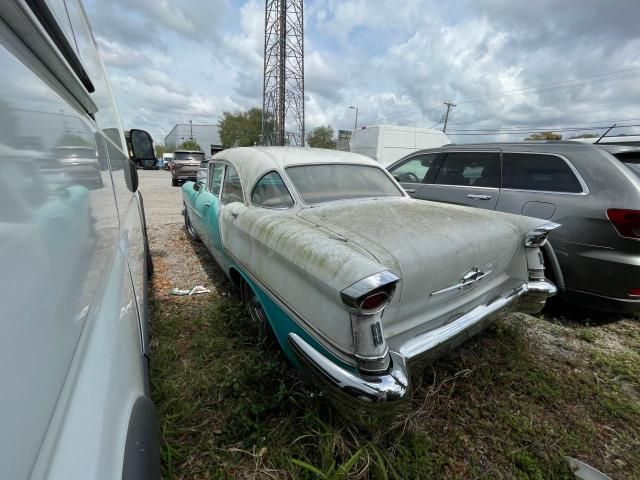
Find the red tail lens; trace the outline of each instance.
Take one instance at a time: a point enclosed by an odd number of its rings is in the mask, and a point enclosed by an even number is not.
[[[607,212],[607,216],[621,236],[633,239],[640,239],[640,211],[636,210],[620,209],[609,209]]]
[[[387,302],[389,297],[386,293],[381,291],[368,296],[363,299],[360,304],[360,308],[363,310],[373,310],[378,308]]]
[[[631,288],[628,293],[629,296],[634,297],[640,297],[640,288]]]

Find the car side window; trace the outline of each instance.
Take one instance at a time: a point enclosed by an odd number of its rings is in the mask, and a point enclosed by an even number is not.
[[[500,183],[500,171],[499,154],[495,152],[453,152],[447,154],[435,180],[435,184],[481,187],[498,188]]]
[[[210,174],[209,183],[209,191],[216,196],[219,197],[220,195],[221,188],[224,170],[224,165],[219,163],[211,163],[209,170]]]
[[[268,208],[278,208],[283,209],[292,207],[294,203],[293,199],[281,177],[277,172],[273,171],[264,175],[258,182],[254,188],[251,197],[251,201],[256,205]]]
[[[235,202],[244,202],[244,197],[241,182],[237,170],[231,165],[227,165],[223,183],[222,191],[221,202],[224,205]]]
[[[511,189],[556,192],[573,193],[582,193],[582,186],[569,165],[560,157],[554,155],[519,153],[503,153],[503,174],[502,187]]]
[[[428,173],[430,168],[433,164],[437,154],[433,154],[417,155],[396,166],[389,170],[390,172],[398,182],[405,183],[423,183]]]

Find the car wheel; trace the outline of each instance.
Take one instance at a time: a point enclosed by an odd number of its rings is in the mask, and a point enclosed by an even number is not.
[[[185,228],[186,233],[189,238],[190,239],[197,242],[201,242],[201,239],[200,239],[191,222],[189,216],[188,211],[185,204],[184,210]]]
[[[263,307],[259,299],[251,287],[246,281],[242,280],[241,289],[241,299],[248,315],[252,321],[258,328],[260,337],[262,338],[266,337],[270,339],[275,339],[275,335],[272,330]]]
[[[178,181],[177,179],[172,177],[172,186],[176,187],[177,185],[178,187]]]

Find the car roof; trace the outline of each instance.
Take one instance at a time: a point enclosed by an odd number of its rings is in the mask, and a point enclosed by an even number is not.
[[[320,148],[298,147],[276,147],[258,146],[256,147],[240,147],[224,150],[214,155],[211,161],[222,160],[227,160],[233,163],[244,183],[251,185],[266,172],[272,170],[284,170],[287,166],[306,164],[317,164],[346,163],[367,165],[382,168],[378,162],[366,156],[354,153]]]

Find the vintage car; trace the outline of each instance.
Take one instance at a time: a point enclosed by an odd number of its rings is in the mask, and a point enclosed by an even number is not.
[[[507,311],[538,312],[557,288],[545,278],[540,247],[556,224],[533,218],[416,200],[409,197],[391,175],[375,161],[357,154],[319,149],[280,147],[233,148],[216,154],[209,163],[206,183],[187,182],[182,188],[186,233],[193,239],[201,239],[238,289],[251,317],[273,331],[283,351],[295,366],[303,369],[322,387],[342,402],[362,410],[391,411],[383,405],[402,405],[409,394],[409,369],[415,361],[441,354],[486,327],[499,314]]]

